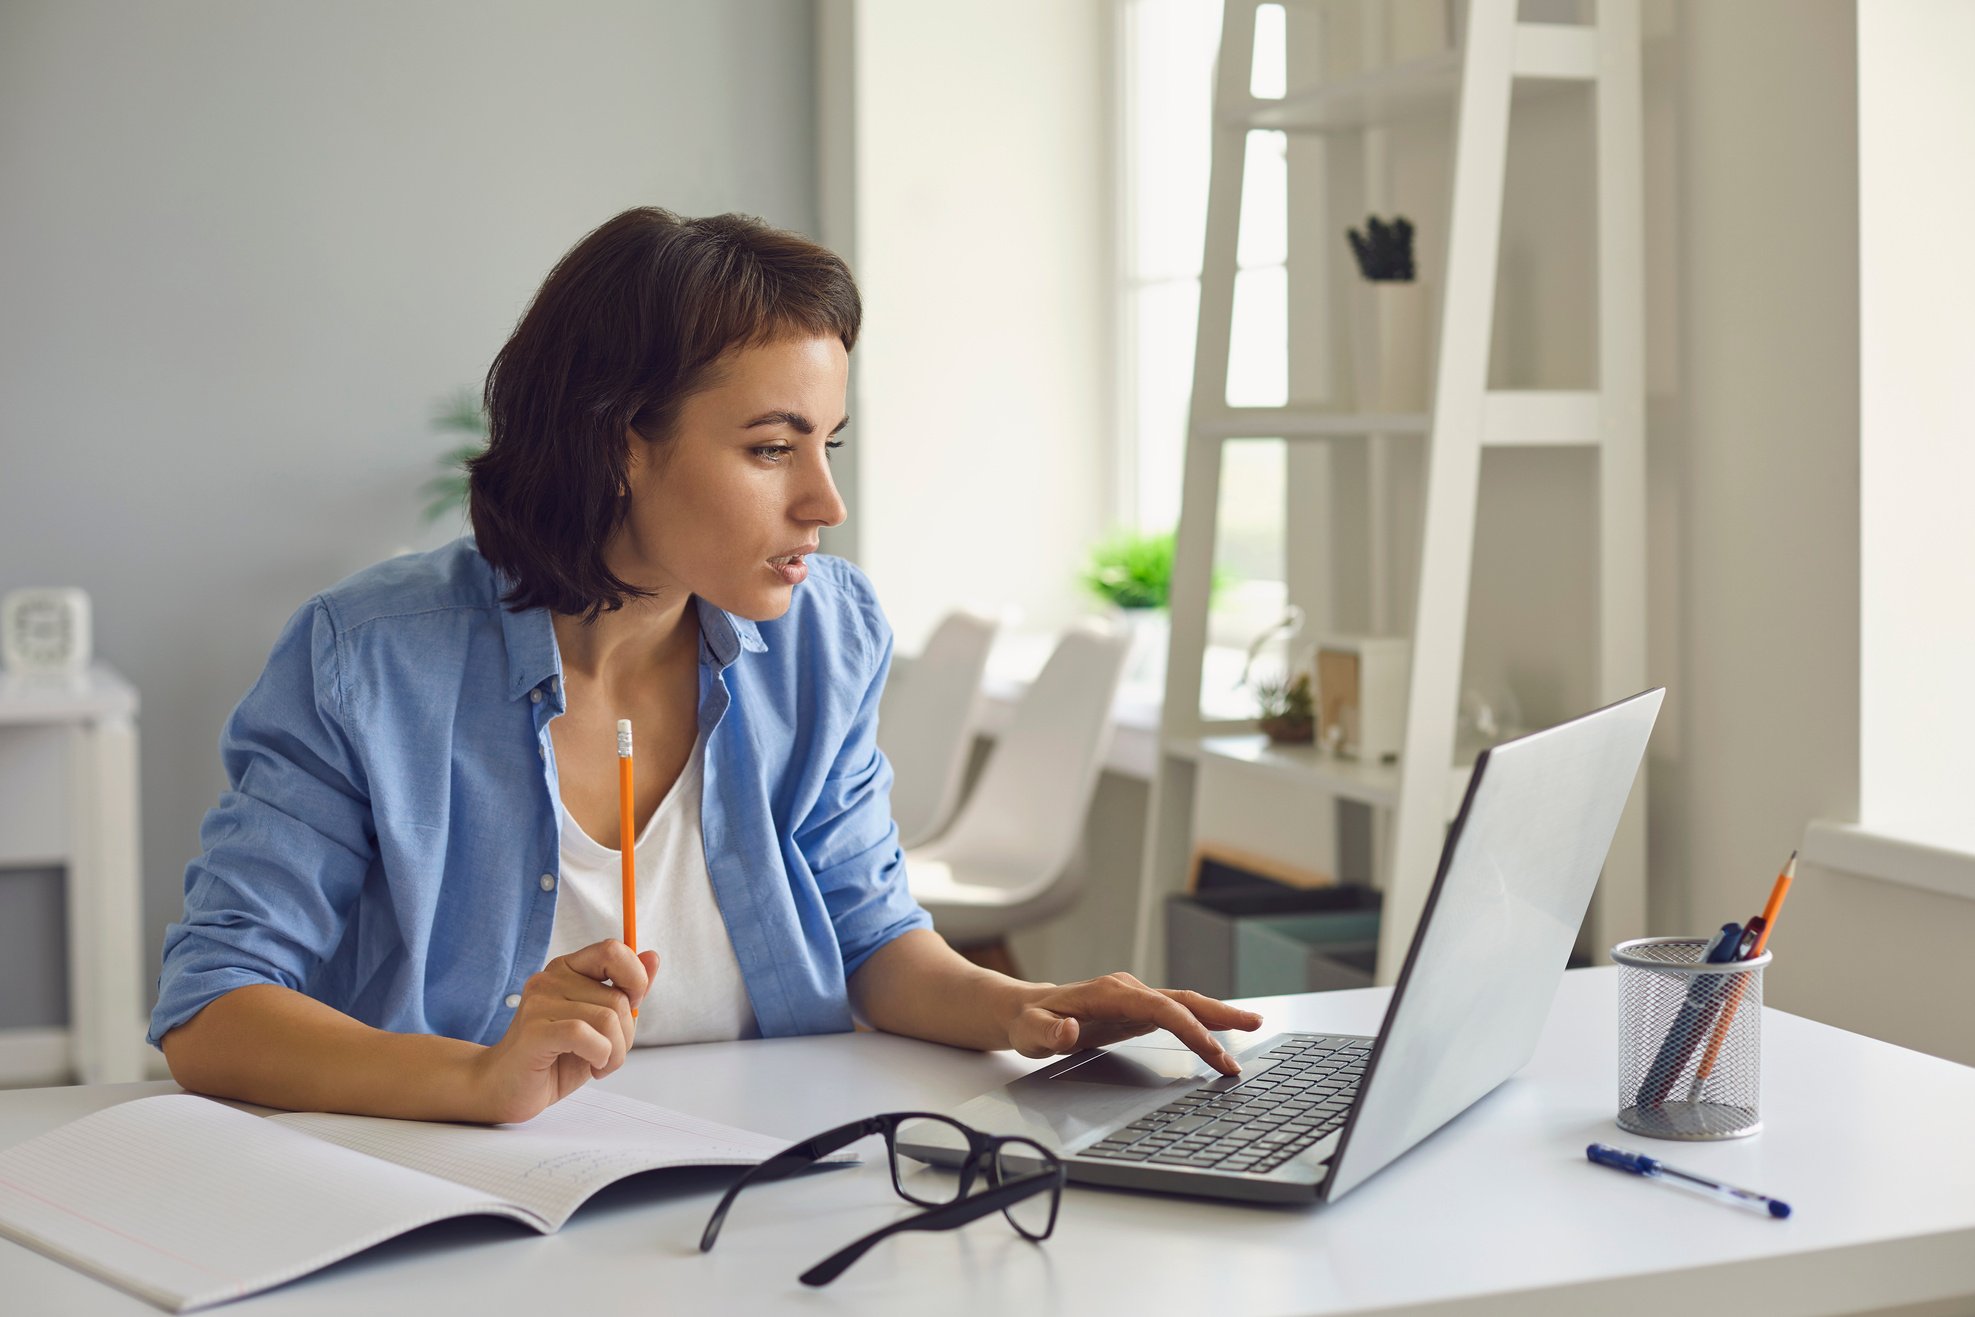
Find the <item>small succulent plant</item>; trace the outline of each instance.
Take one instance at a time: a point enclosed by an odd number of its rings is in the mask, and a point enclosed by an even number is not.
[[[1314,699],[1310,674],[1305,670],[1294,674],[1262,679],[1254,684],[1261,729],[1273,742],[1306,743],[1314,740],[1315,728]]]
[[[1416,278],[1413,250],[1413,225],[1402,216],[1395,216],[1390,225],[1373,216],[1368,216],[1365,232],[1348,228],[1347,235],[1364,279],[1377,282],[1409,282]]]

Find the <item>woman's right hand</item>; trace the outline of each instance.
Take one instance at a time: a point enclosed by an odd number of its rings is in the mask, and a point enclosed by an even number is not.
[[[523,1123],[593,1079],[604,1077],[622,1066],[635,1031],[630,1009],[642,1002],[659,964],[656,950],[634,955],[626,943],[611,938],[554,959],[524,984],[522,999],[504,1037],[474,1058],[473,1090],[486,1123]]]

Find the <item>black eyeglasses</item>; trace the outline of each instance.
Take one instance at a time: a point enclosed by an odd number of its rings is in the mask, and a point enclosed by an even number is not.
[[[881,1132],[885,1137],[894,1189],[906,1200],[930,1210],[883,1227],[850,1244],[803,1273],[800,1281],[813,1287],[829,1283],[883,1238],[908,1230],[952,1230],[998,1209],[1023,1237],[1040,1243],[1053,1232],[1066,1172],[1059,1158],[1035,1142],[1023,1137],[987,1135],[947,1117],[928,1113],[898,1112],[871,1116],[804,1140],[753,1167],[731,1186],[712,1214],[699,1244],[702,1252],[712,1249],[728,1210],[743,1187],[788,1177],[860,1139]],[[901,1167],[900,1143],[964,1151],[956,1180],[915,1181],[914,1190],[907,1189]],[[978,1174],[984,1176],[987,1187],[980,1194],[970,1194]]]

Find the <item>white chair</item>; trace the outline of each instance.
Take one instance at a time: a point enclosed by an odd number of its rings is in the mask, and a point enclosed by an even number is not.
[[[907,851],[905,858],[910,891],[933,918],[935,928],[957,948],[986,949],[973,959],[1013,973],[1003,940],[1008,933],[1056,914],[1074,901],[1083,871],[1076,857],[1090,803],[1112,734],[1112,709],[1129,653],[1130,635],[1091,619],[1068,629],[1015,710],[956,821],[935,843]]]
[[[902,847],[910,848],[933,840],[950,821],[957,806],[978,720],[980,691],[991,648],[1001,624],[998,617],[964,607],[944,616],[918,657],[890,681],[882,695],[876,739],[894,770],[891,805]]]

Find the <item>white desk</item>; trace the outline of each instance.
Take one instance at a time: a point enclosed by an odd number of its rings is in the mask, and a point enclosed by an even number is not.
[[[72,1074],[85,1083],[133,1081],[145,1075],[147,1009],[141,968],[147,963],[141,940],[142,898],[138,863],[137,692],[114,671],[100,662],[80,678],[32,677],[0,672],[0,868],[62,867],[65,871],[70,1026],[61,1028],[0,1030],[0,1083],[62,1082]]]
[[[1568,974],[1538,1053],[1525,1072],[1333,1207],[1261,1208],[1070,1186],[1054,1238],[1032,1247],[994,1216],[949,1234],[906,1234],[881,1243],[830,1287],[810,1293],[795,1277],[842,1244],[911,1210],[891,1192],[880,1145],[862,1167],[751,1189],[738,1200],[713,1254],[696,1253],[697,1237],[730,1171],[660,1172],[605,1190],[553,1236],[492,1219],[444,1223],[220,1311],[240,1314],[769,1312],[782,1310],[868,1314],[1328,1313],[1661,1314],[1669,1310],[1820,1315],[1975,1294],[1975,1070],[1771,1011],[1765,1012],[1765,1133],[1733,1144],[1648,1144],[1614,1127],[1614,969]],[[954,1103],[1036,1065],[1010,1053],[976,1054],[873,1034],[642,1050],[605,1083],[615,1090],[794,1139],[876,1111]],[[0,1239],[0,1292],[10,1313],[153,1314],[142,1301]],[[1780,1222],[1587,1163],[1582,1148],[1592,1140],[1651,1147],[1675,1162],[1787,1199],[1797,1215]],[[96,1109],[175,1086],[151,1084],[0,1092],[0,1146]],[[1375,1029],[1388,989],[1258,1000],[1268,1028]]]

